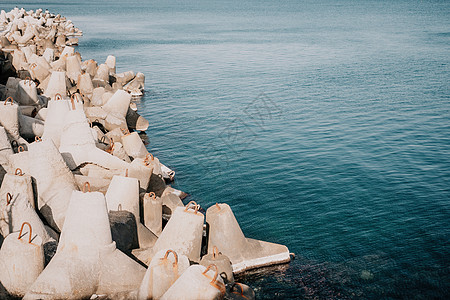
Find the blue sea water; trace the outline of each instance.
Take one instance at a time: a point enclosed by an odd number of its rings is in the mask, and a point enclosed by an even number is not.
[[[138,102],[139,111],[150,121],[148,149],[177,172],[174,186],[191,194],[190,198],[206,208],[217,202],[226,202],[231,206],[246,236],[287,245],[297,258],[289,264],[246,273],[238,278],[255,289],[258,299],[347,299],[351,298],[386,299],[392,298],[415,299],[447,298],[450,294],[450,1],[387,1],[275,0],[99,1],[7,1],[2,2],[2,8],[10,9],[17,5],[30,9],[42,7],[67,17],[85,32],[78,48],[84,59],[94,58],[102,63],[110,53],[116,56],[118,72],[130,70],[143,72],[146,76],[145,96]]]

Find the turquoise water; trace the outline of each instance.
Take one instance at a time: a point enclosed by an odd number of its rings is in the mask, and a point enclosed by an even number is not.
[[[206,208],[217,202],[226,202],[231,206],[245,234],[249,237],[285,244],[297,257],[290,265],[264,269],[246,274],[239,278],[255,289],[259,299],[320,298],[392,298],[417,299],[446,298],[450,293],[450,72],[450,2],[446,1],[187,1],[122,1],[62,3],[55,1],[18,2],[28,9],[42,7],[65,15],[85,32],[78,48],[84,58],[104,61],[109,53],[117,56],[118,72],[130,70],[143,72],[146,76],[146,93],[138,104],[140,112],[150,120],[148,149],[177,171],[175,186],[191,194],[190,198]],[[5,1],[4,9],[11,9],[17,2]]]

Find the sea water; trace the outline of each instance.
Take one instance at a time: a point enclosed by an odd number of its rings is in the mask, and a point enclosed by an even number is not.
[[[117,72],[132,70],[143,72],[146,77],[145,95],[138,103],[139,111],[149,120],[148,149],[176,171],[175,187],[189,193],[204,209],[217,202],[226,202],[231,206],[246,236],[287,245],[297,258],[289,264],[250,272],[237,278],[255,289],[258,299],[375,298],[444,298],[450,294],[450,69],[450,1],[361,1],[301,0],[148,1],[8,1],[2,3],[2,9],[10,9],[17,5],[26,9],[47,8],[72,20],[84,33],[77,49],[84,58],[103,62],[109,54],[117,56]]]

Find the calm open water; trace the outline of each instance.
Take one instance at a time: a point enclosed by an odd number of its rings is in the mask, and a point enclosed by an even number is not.
[[[146,76],[146,93],[139,103],[139,111],[150,120],[149,149],[177,172],[175,187],[191,194],[191,198],[206,208],[217,202],[226,202],[231,206],[245,234],[249,237],[285,244],[297,255],[290,265],[265,269],[243,275],[239,278],[254,288],[259,299],[320,298],[391,298],[418,299],[447,298],[450,294],[450,1],[293,1],[256,0],[196,1],[75,1],[64,3],[57,1],[3,1],[2,8],[10,9],[17,4],[28,9],[41,7],[66,16],[85,32],[78,48],[84,59],[93,58],[103,63],[109,53],[117,56],[118,72],[130,70],[143,72]]]

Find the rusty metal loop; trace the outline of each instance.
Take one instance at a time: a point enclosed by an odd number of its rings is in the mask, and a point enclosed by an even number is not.
[[[150,153],[148,153],[145,158],[144,161],[145,166],[151,165],[150,164],[149,158],[151,158],[152,162],[154,160],[154,156]]]
[[[61,95],[62,94],[56,93],[58,94],[55,94],[54,98],[55,96],[55,100],[62,100],[63,99]]]
[[[156,199],[156,194],[153,192],[149,192],[148,194],[151,199]]]
[[[92,192],[91,191],[90,183],[89,182],[85,182],[83,186],[82,192],[85,193],[86,193],[86,185],[88,188],[88,192]]]
[[[211,282],[211,284],[215,284],[216,281],[218,276],[219,275],[217,266],[214,264],[210,264],[202,274],[206,276],[206,273],[212,268],[216,269],[215,270],[215,273],[213,278]]]
[[[30,66],[30,67],[33,71],[37,66],[37,64],[36,63],[32,63]]]
[[[144,162],[146,162],[146,164],[149,160],[150,157],[152,161],[154,160],[154,156],[150,153],[149,152],[146,156],[146,159],[145,157]]]
[[[224,294],[225,296],[226,290],[225,285],[221,282],[216,280],[219,274],[217,266],[215,264],[211,264],[211,266],[210,264],[202,274],[206,277],[209,278],[211,278],[206,274],[211,267],[213,267],[215,270],[215,274],[210,284],[211,285],[216,288],[221,292],[222,298]]]
[[[112,139],[111,142],[109,149],[107,151],[108,153],[113,154],[115,145]]]
[[[191,205],[191,204],[194,205],[194,213],[196,214],[198,211],[200,206],[194,201],[190,201],[186,206],[184,210],[186,212],[187,212]]]
[[[21,169],[19,168],[18,167],[15,171],[15,175],[22,176],[23,176],[23,173]]]
[[[121,128],[122,133],[125,135],[129,135],[130,133],[130,132],[127,128],[125,129]]]
[[[32,228],[30,224],[31,223],[25,222],[24,222],[21,227],[21,229],[19,233],[18,239],[20,240],[22,235],[22,230],[23,232],[24,225],[28,225],[30,230],[29,234],[29,238],[28,243],[31,243],[32,233]]]
[[[13,97],[9,96],[11,97],[9,97],[4,101],[4,105],[6,105],[9,101],[11,105],[15,104],[13,102]]]
[[[247,299],[247,297],[245,297],[243,293],[244,293],[244,289],[242,284],[237,282],[236,281],[232,288],[232,293],[237,294],[241,294],[239,295]],[[240,293],[238,292],[233,291],[237,285],[238,287],[239,285],[240,291]]]
[[[30,77],[27,76],[24,81],[25,81],[25,84],[27,84],[31,87],[33,82]]]
[[[18,152],[21,153],[19,152],[24,152],[25,150],[23,146],[21,144],[18,148]]]
[[[170,250],[170,249],[166,251],[165,255],[162,260],[166,260],[168,259],[168,255],[171,253],[172,253],[175,259],[174,265],[177,265],[178,263],[178,256],[176,252],[172,250]]]
[[[8,206],[11,202],[12,200],[12,194],[8,192],[6,195],[6,200]]]
[[[100,142],[105,144],[106,138],[108,138],[109,142],[109,148],[105,150],[106,152],[111,153],[113,152],[114,148],[114,141],[108,136],[105,135],[101,137]]]
[[[37,142],[41,142],[42,141],[41,137],[37,136],[35,136],[35,141]]]

